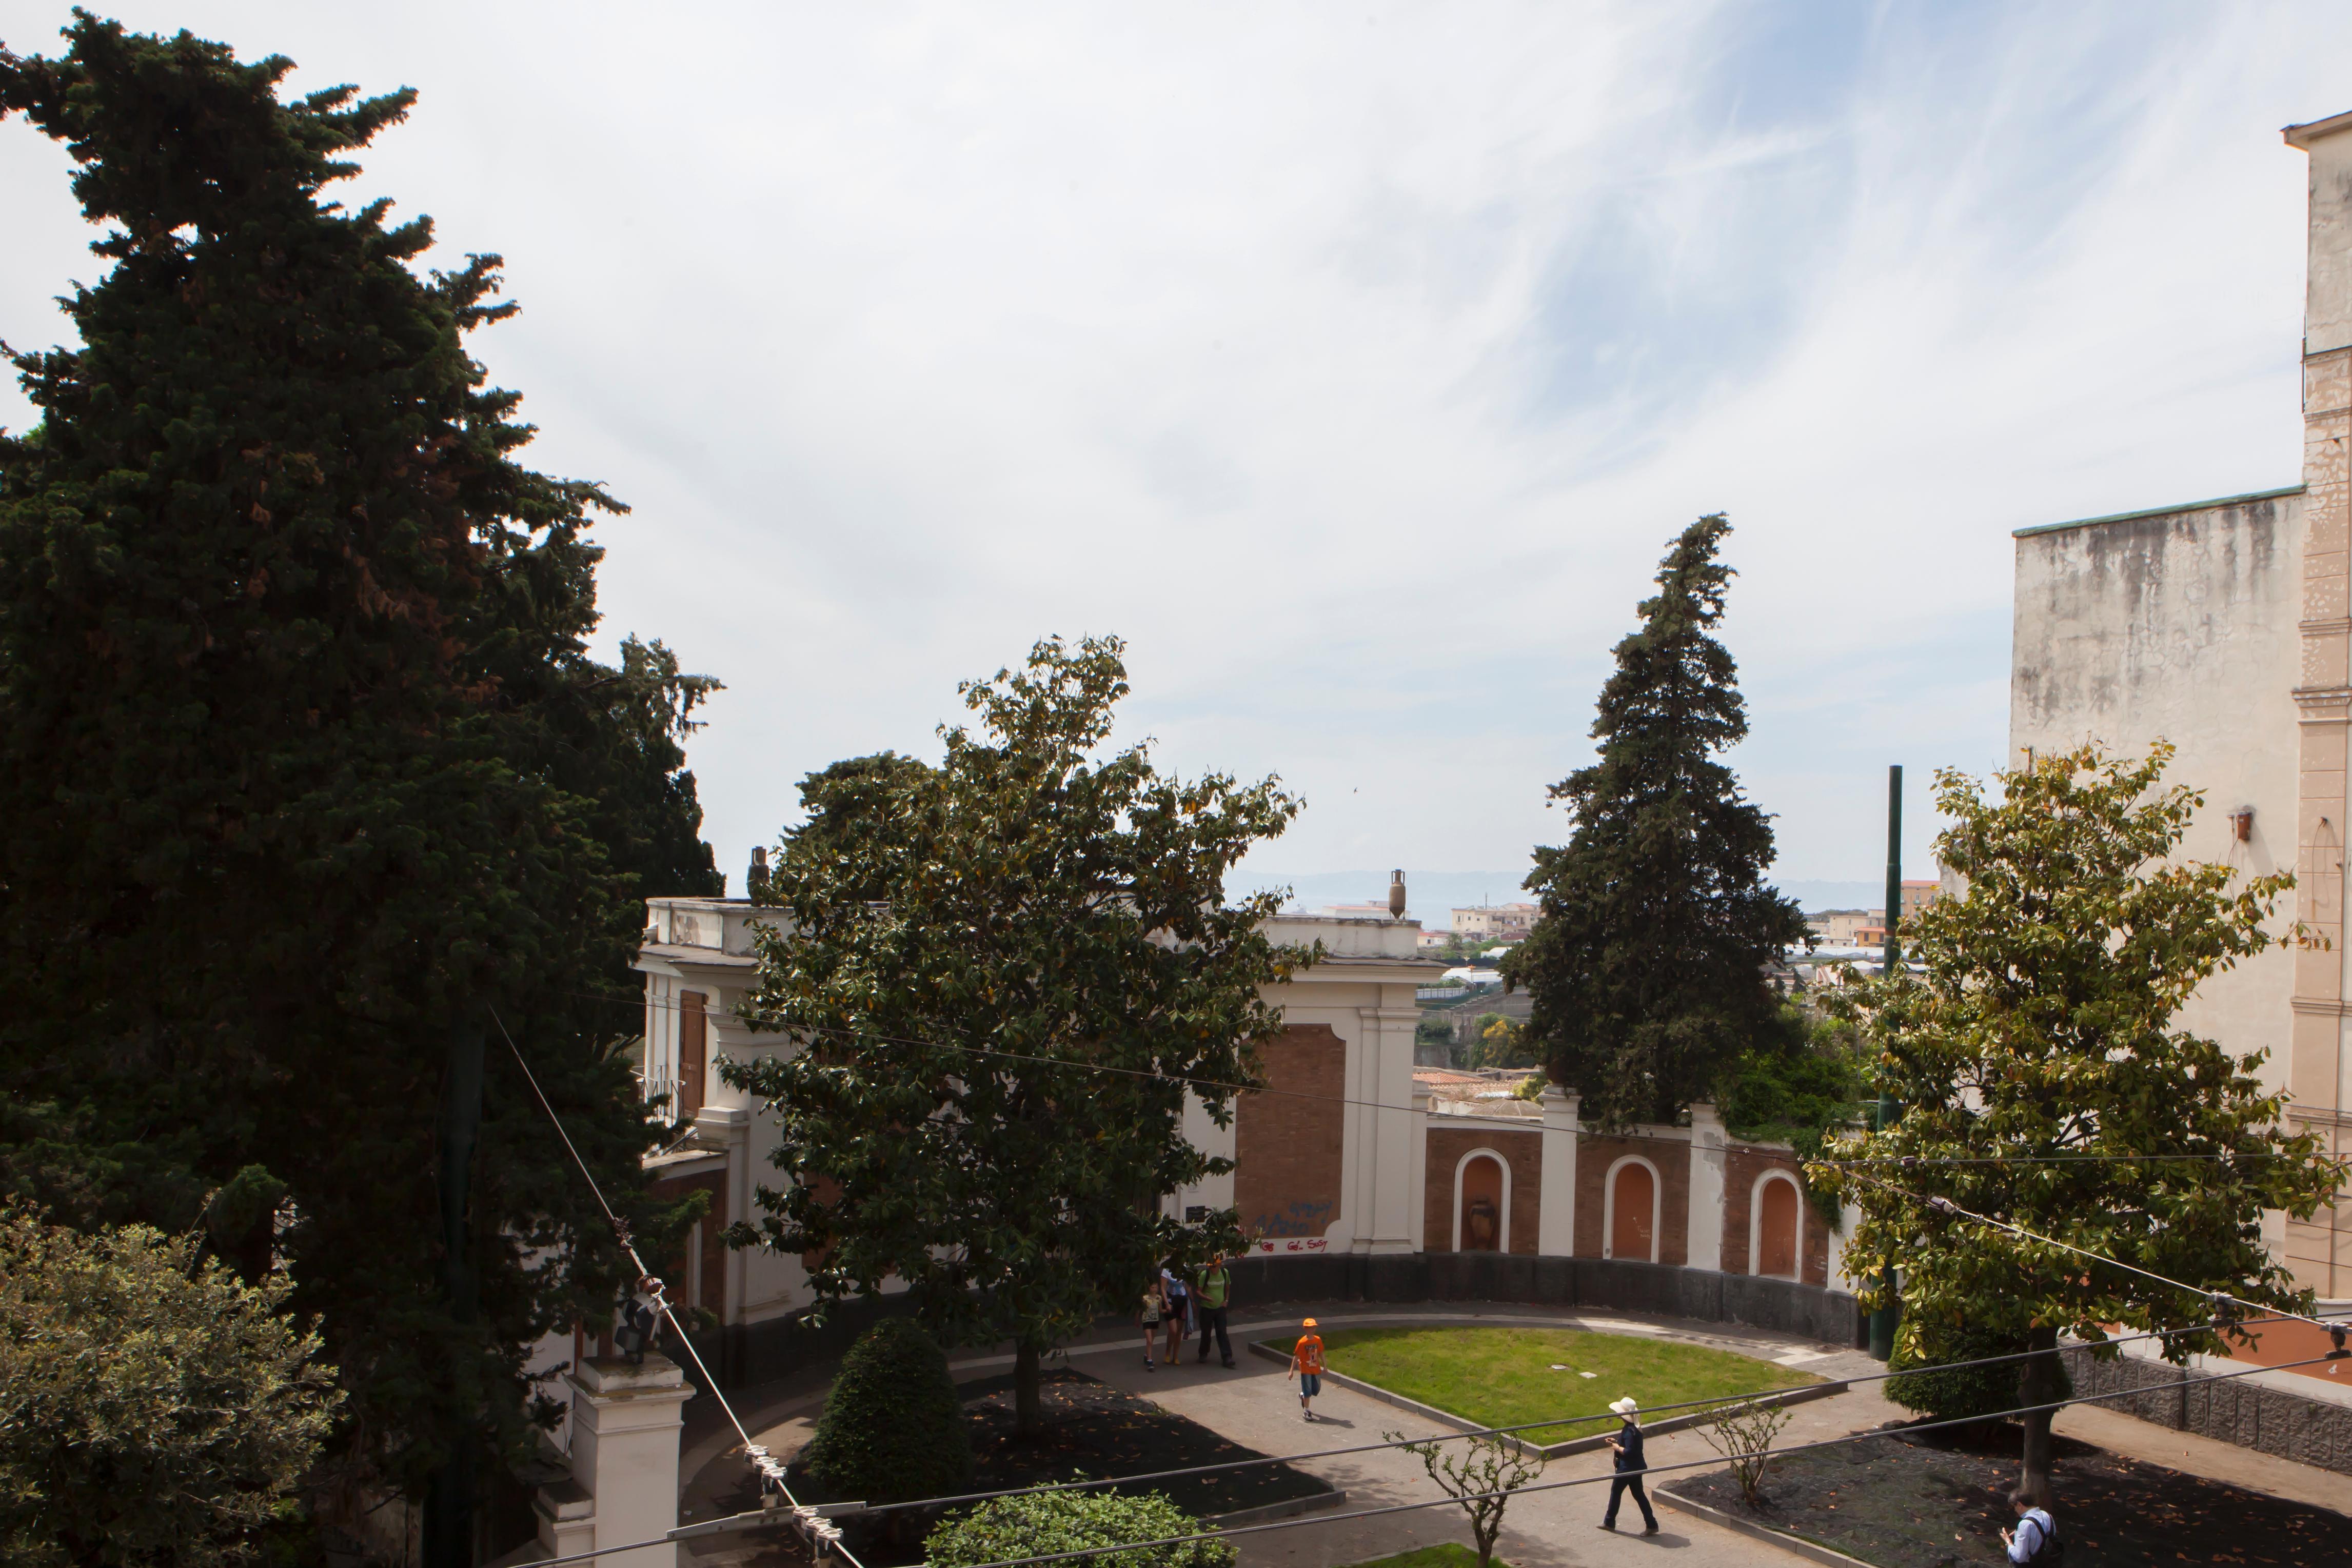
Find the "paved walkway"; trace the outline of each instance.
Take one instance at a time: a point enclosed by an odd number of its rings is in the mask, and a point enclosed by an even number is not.
[[[1299,1316],[1315,1315],[1325,1324],[1426,1323],[1560,1325],[1642,1333],[1738,1351],[1834,1379],[1884,1371],[1861,1353],[1734,1325],[1515,1304],[1300,1303],[1274,1312],[1236,1308],[1234,1370],[1196,1363],[1192,1345],[1181,1366],[1147,1372],[1133,1331],[1097,1334],[1068,1348],[1069,1365],[1180,1413],[1237,1442],[1273,1455],[1378,1442],[1390,1431],[1418,1437],[1449,1430],[1366,1395],[1327,1385],[1314,1424],[1304,1423],[1281,1364],[1246,1353],[1245,1342],[1295,1332]],[[1498,1552],[1521,1568],[1581,1568],[1587,1564],[1648,1563],[1676,1568],[1799,1562],[1777,1549],[1659,1504],[1661,1534],[1644,1538],[1629,1500],[1614,1537],[1596,1529],[1606,1502],[1606,1481],[1586,1481],[1519,1497],[1510,1504]],[[2114,1412],[2081,1406],[2062,1414],[2057,1430],[2113,1451],[2352,1514],[2352,1479],[2152,1426]],[[1307,1515],[1304,1523],[1236,1538],[1242,1568],[1338,1568],[1430,1543],[1469,1541],[1466,1517],[1448,1505],[1358,1521]],[[687,1437],[685,1517],[705,1518],[742,1506],[744,1469],[715,1401],[695,1400]],[[1388,1450],[1302,1462],[1299,1466],[1349,1493],[1338,1513],[1439,1497],[1412,1455]],[[784,1455],[806,1442],[827,1386],[821,1372],[744,1393],[734,1403],[758,1441]],[[1909,1417],[1869,1385],[1792,1407],[1781,1444],[1816,1441]],[[1696,1431],[1652,1437],[1646,1449],[1652,1467],[1720,1460]],[[1606,1477],[1612,1456],[1605,1450],[1551,1461],[1546,1483]],[[964,1355],[950,1362],[959,1381],[997,1375],[1012,1364],[1011,1354]],[[714,1544],[690,1560],[704,1568],[755,1560]]]

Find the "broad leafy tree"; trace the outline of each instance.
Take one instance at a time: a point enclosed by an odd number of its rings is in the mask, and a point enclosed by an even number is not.
[[[1023,668],[960,688],[977,726],[943,728],[943,761],[827,770],[805,787],[813,819],[782,847],[769,890],[790,921],[762,936],[753,1021],[806,1042],[791,1057],[728,1066],[727,1077],[771,1102],[781,1128],[773,1162],[793,1179],[759,1194],[765,1218],[736,1237],[810,1256],[814,1291],[834,1301],[904,1281],[933,1330],[950,1343],[1014,1343],[1020,1422],[1037,1427],[1041,1356],[1104,1312],[1131,1307],[1161,1260],[1236,1244],[1231,1211],[1195,1230],[1160,1215],[1162,1196],[1231,1165],[1202,1155],[1181,1134],[1188,1098],[1229,1125],[1235,1084],[1253,1078],[1255,1047],[1282,1026],[1259,991],[1300,958],[1262,934],[1276,896],[1223,902],[1223,877],[1250,847],[1282,831],[1298,808],[1276,782],[1163,776],[1143,745],[1108,751],[1114,706],[1129,690],[1117,639],[1040,643]]]
[[[1960,773],[1938,774],[1939,861],[1966,880],[1965,895],[1940,900],[1906,925],[1905,956],[1926,971],[1853,982],[1845,998],[1876,1061],[1877,1082],[1904,1109],[1888,1130],[1834,1143],[1811,1179],[1863,1209],[1844,1255],[1865,1303],[1876,1306],[1883,1269],[1896,1268],[1909,1331],[1931,1345],[1988,1335],[2042,1354],[2022,1364],[2021,1405],[2057,1398],[2059,1334],[2099,1342],[2113,1329],[2179,1331],[2161,1343],[2173,1362],[2223,1348],[2227,1322],[2251,1310],[2208,1295],[2309,1312],[2313,1300],[2266,1251],[2260,1228],[2265,1209],[2307,1217],[2336,1191],[2340,1174],[2309,1134],[2284,1130],[2284,1093],[2266,1091],[2257,1074],[2264,1053],[2236,1054],[2176,1026],[2177,1011],[2206,978],[2298,936],[2264,928],[2289,875],[2252,876],[2177,854],[2199,795],[2160,780],[2170,748],[2159,745],[2142,759],[2112,759],[2087,747],[2000,775],[1997,799]],[[2046,1497],[2050,1477],[2050,1417],[2027,1418],[2023,1484]]]
[[[280,1272],[248,1286],[188,1234],[174,1239],[140,1224],[88,1233],[42,1223],[23,1209],[0,1210],[0,1557],[33,1568],[142,1563],[162,1568],[209,1568],[253,1560],[261,1533],[301,1485],[329,1434],[338,1399],[316,1335],[300,1331],[283,1311],[291,1286]]]
[[[1718,515],[1700,518],[1677,538],[1657,574],[1658,593],[1640,605],[1641,626],[1620,643],[1591,731],[1599,756],[1549,790],[1573,822],[1566,844],[1538,849],[1527,887],[1538,894],[1540,914],[1529,937],[1501,961],[1507,981],[1529,990],[1534,1008],[1526,1036],[1553,1081],[1579,1092],[1586,1116],[1605,1125],[1672,1119],[1685,1105],[1709,1093],[1724,1066],[1777,1028],[1779,1003],[1764,967],[1807,934],[1800,909],[1762,879],[1775,854],[1769,816],[1747,798],[1720,755],[1748,733],[1733,657],[1715,636],[1731,572],[1717,557],[1728,521]]]
[[[532,432],[467,354],[468,333],[508,315],[492,256],[425,274],[430,225],[325,200],[355,152],[406,112],[411,94],[278,96],[289,60],[241,62],[219,44],[134,35],[81,13],[61,57],[0,57],[0,113],[66,144],[103,274],[63,300],[81,346],[12,357],[40,422],[0,442],[0,1131],[9,1186],[80,1223],[144,1218],[176,1227],[253,1161],[267,1166],[247,1187],[285,1197],[237,1209],[251,1232],[222,1247],[250,1274],[282,1256],[351,1396],[336,1449],[355,1476],[414,1488],[438,1472],[458,1531],[471,1451],[526,1436],[525,1346],[554,1324],[608,1310],[617,1263],[609,1233],[498,1039],[509,1027],[604,1181],[649,1227],[635,1161],[646,1136],[622,1035],[639,894],[716,890],[678,739],[709,683],[683,674],[661,645],[627,643],[616,668],[585,652],[596,622],[592,514],[617,509],[595,486],[539,475],[516,461]]]

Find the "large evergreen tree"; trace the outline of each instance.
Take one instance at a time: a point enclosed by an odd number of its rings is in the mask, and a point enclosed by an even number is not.
[[[768,1100],[779,1122],[774,1163],[793,1179],[758,1195],[766,1218],[735,1237],[811,1256],[813,1290],[832,1300],[903,1281],[940,1337],[957,1343],[1014,1343],[1018,1418],[1035,1428],[1041,1357],[1107,1312],[1129,1312],[1163,1258],[1238,1246],[1232,1210],[1194,1229],[1160,1214],[1162,1196],[1231,1166],[1197,1150],[1181,1133],[1188,1098],[1223,1125],[1281,1015],[1260,992],[1299,957],[1262,933],[1276,897],[1223,903],[1223,877],[1255,843],[1280,833],[1298,807],[1276,781],[1162,776],[1142,745],[1106,754],[1114,705],[1128,690],[1118,641],[1039,643],[1024,667],[961,688],[978,726],[943,729],[945,758],[937,768],[887,754],[831,768],[803,786],[813,819],[786,842],[771,882],[790,927],[762,936],[756,1020],[808,1042],[800,1054],[726,1068],[730,1079]]]
[[[665,649],[629,643],[616,669],[590,659],[598,487],[532,473],[514,458],[532,433],[465,350],[467,332],[503,317],[494,256],[420,277],[430,226],[321,200],[353,152],[405,113],[411,93],[363,99],[348,87],[281,101],[282,57],[249,63],[194,37],[148,37],[79,14],[59,58],[0,57],[0,109],[68,145],[106,272],[64,301],[82,346],[12,357],[41,423],[0,443],[0,988],[6,1179],[68,1218],[188,1222],[200,1197],[260,1161],[289,1201],[245,1207],[224,1248],[248,1265],[284,1254],[352,1399],[339,1449],[359,1472],[466,1489],[452,1458],[524,1434],[524,1346],[556,1323],[609,1310],[618,1260],[598,1216],[496,1033],[510,1027],[602,1181],[650,1226],[635,1159],[646,1135],[620,1028],[641,894],[716,891],[678,740],[709,683],[681,674]]]
[[[1716,557],[1729,523],[1720,514],[1701,518],[1678,537],[1657,574],[1658,593],[1640,605],[1641,627],[1620,642],[1591,732],[1600,755],[1549,790],[1574,823],[1566,845],[1538,848],[1527,887],[1539,895],[1540,915],[1528,938],[1504,959],[1506,979],[1529,990],[1534,1006],[1527,1037],[1554,1081],[1580,1092],[1585,1114],[1604,1124],[1671,1120],[1686,1103],[1709,1094],[1723,1068],[1748,1047],[1785,1029],[1764,967],[1806,933],[1800,909],[1762,880],[1774,853],[1769,816],[1745,797],[1719,755],[1745,737],[1748,724],[1732,657],[1711,632],[1721,619],[1730,571]]]

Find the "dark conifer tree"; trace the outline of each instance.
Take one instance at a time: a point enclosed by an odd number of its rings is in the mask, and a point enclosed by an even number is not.
[[[465,350],[467,331],[504,317],[494,256],[420,277],[430,227],[321,201],[351,154],[405,113],[411,93],[363,99],[348,86],[282,102],[283,58],[244,64],[218,44],[138,36],[79,12],[59,58],[0,57],[0,109],[68,145],[106,272],[64,301],[82,346],[11,357],[42,420],[0,445],[0,992],[1,1176],[75,1219],[188,1220],[192,1196],[228,1186],[287,1197],[221,1243],[236,1259],[284,1258],[350,1392],[344,1457],[412,1490],[462,1454],[526,1435],[525,1346],[576,1315],[608,1313],[620,1265],[611,1237],[499,1040],[510,1028],[607,1191],[656,1229],[636,1166],[646,1131],[625,1051],[637,894],[717,890],[678,738],[710,683],[683,674],[663,647],[629,643],[617,670],[587,657],[595,612],[590,512],[616,509],[595,486],[542,476],[514,460],[532,434]],[[478,1116],[456,1256],[444,1248],[442,1134]]]
[[[1701,518],[1681,535],[1661,565],[1657,595],[1640,605],[1641,626],[1619,643],[1592,730],[1600,756],[1549,790],[1568,809],[1574,827],[1565,846],[1538,848],[1527,888],[1538,894],[1541,912],[1529,938],[1504,959],[1506,977],[1532,994],[1528,1044],[1546,1061],[1550,1079],[1580,1092],[1585,1115],[1604,1124],[1670,1120],[1685,1105],[1710,1093],[1720,1070],[1743,1050],[1785,1029],[1764,967],[1806,932],[1799,908],[1762,880],[1775,852],[1769,816],[1748,799],[1718,756],[1748,733],[1733,657],[1714,636],[1731,572],[1716,557],[1728,521],[1720,514]]]

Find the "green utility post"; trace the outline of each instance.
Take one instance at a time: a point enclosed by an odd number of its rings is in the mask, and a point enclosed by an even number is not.
[[[448,1040],[439,1153],[438,1187],[444,1241],[443,1286],[454,1322],[462,1329],[474,1323],[478,1312],[479,1283],[471,1255],[470,1184],[481,1128],[485,1079],[485,1030],[478,1019],[465,1015],[453,1024]],[[421,1538],[421,1557],[427,1568],[469,1568],[476,1560],[476,1473],[479,1459],[476,1439],[463,1414],[469,1378],[458,1363],[465,1354],[460,1341],[452,1343],[450,1371],[459,1413],[450,1454],[429,1479]]]
[[[1886,975],[1894,975],[1900,961],[1898,936],[1902,887],[1900,842],[1902,796],[1902,768],[1895,764],[1889,769],[1888,831],[1884,920],[1884,956]],[[1871,1313],[1868,1322],[1868,1355],[1882,1362],[1890,1360],[1900,1306],[1893,1300],[1895,1281],[1891,1268],[1881,1275],[1885,1304]],[[1899,1116],[1900,1106],[1882,1092],[1876,1106],[1876,1130],[1885,1131]]]

